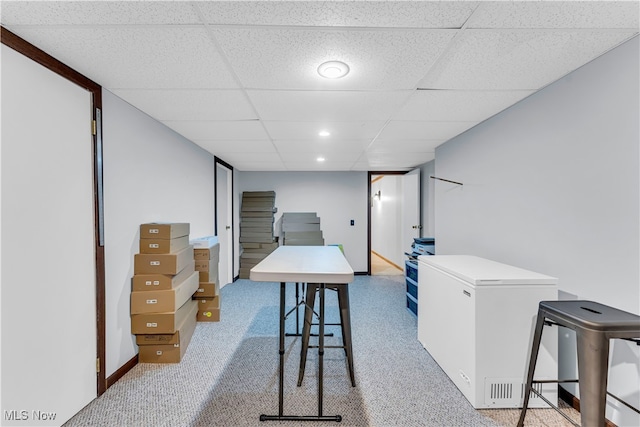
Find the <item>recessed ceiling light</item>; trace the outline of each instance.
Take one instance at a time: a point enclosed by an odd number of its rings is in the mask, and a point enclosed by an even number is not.
[[[326,78],[335,79],[343,77],[347,75],[350,70],[348,65],[342,62],[338,61],[329,61],[322,64],[318,67],[318,72],[321,76]]]
[[[318,157],[317,160],[319,162],[324,162],[325,160],[325,158],[323,157]]]
[[[330,132],[326,131],[327,130],[323,130],[319,132],[318,135],[322,137],[326,137],[331,135]]]

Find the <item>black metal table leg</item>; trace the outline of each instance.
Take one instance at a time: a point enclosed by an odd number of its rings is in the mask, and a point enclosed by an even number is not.
[[[319,309],[320,313],[319,320],[319,348],[318,353],[319,357],[318,376],[318,416],[321,417],[323,409],[323,366],[324,344],[324,332],[325,310],[325,284],[321,283],[319,290],[319,301],[320,305]]]
[[[281,282],[280,289],[280,314],[279,337],[279,416],[283,416],[283,399],[284,377],[284,365],[285,343],[285,307],[286,299],[285,295],[286,291],[286,286],[285,282]]]
[[[286,315],[285,311],[286,299],[286,283],[281,281],[280,288],[280,319],[279,342],[279,406],[278,415],[269,415],[261,414],[259,418],[261,422],[274,420],[281,421],[334,421],[339,422],[343,419],[340,415],[330,416],[322,416],[323,386],[323,363],[324,341],[324,283],[320,287],[320,319],[319,323],[320,327],[319,334],[320,345],[319,356],[318,393],[318,416],[284,415],[283,405],[284,401],[284,377],[285,333],[285,325]]]

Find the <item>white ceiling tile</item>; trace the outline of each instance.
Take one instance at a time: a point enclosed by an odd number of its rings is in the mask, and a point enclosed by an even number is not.
[[[254,162],[240,161],[233,164],[234,169],[242,171],[282,171],[287,169],[282,161],[272,162]]]
[[[424,152],[426,153],[399,153],[393,156],[390,156],[385,153],[366,153],[367,160],[370,166],[377,167],[387,167],[391,168],[402,167],[414,167],[432,160],[435,158],[435,153]]]
[[[349,162],[354,163],[362,154],[362,152],[357,152],[323,153],[312,153],[290,152],[282,152],[280,155],[283,161],[288,164],[292,162],[299,162],[304,163],[317,161],[318,156],[325,159],[324,163],[330,164],[336,162]]]
[[[370,31],[309,29],[255,28],[227,28],[212,30],[243,85],[250,89],[361,90],[412,89],[427,72],[455,34],[457,30],[398,30]],[[326,79],[318,75],[317,67],[328,60],[338,60],[347,63],[352,71],[342,79]]]
[[[498,113],[533,93],[535,91],[467,91],[445,90],[421,90],[415,92],[404,106],[393,118],[397,120],[451,121],[473,121],[480,122]]]
[[[246,153],[237,152],[233,153],[231,152],[220,153],[222,159],[231,164],[252,163],[264,162],[269,163],[276,163],[282,160],[278,153],[274,152],[273,153],[255,152],[244,152]]]
[[[352,165],[350,170],[355,171],[367,171],[372,170],[366,159],[362,159]]]
[[[319,154],[323,152],[330,153],[353,152],[361,153],[367,146],[370,141],[362,140],[331,140],[319,140],[315,141],[307,140],[274,140],[274,144],[280,152],[294,152],[317,153]]]
[[[392,155],[396,153],[431,152],[435,151],[435,148],[444,142],[444,140],[376,140],[367,150],[368,153],[374,152],[377,153],[387,153]]]
[[[264,124],[271,137],[275,140],[323,140],[317,133],[322,130],[328,130],[331,134],[330,138],[336,140],[369,140],[375,137],[380,131],[384,125],[383,121],[375,122],[302,122],[294,122],[264,121]]]
[[[190,24],[199,23],[198,15],[189,3],[185,2],[155,1],[2,1],[2,23],[10,25],[93,25],[126,24],[134,25],[145,24]]]
[[[635,1],[511,1],[507,2],[482,2],[468,24],[468,28],[613,28],[628,28],[637,29],[639,24],[639,3]]]
[[[268,140],[268,137],[259,121],[163,121],[164,124],[192,141],[199,140],[225,140],[229,141],[238,140]]]
[[[434,140],[447,140],[463,132],[476,124],[476,122],[436,122],[414,121],[401,121],[393,120],[387,124],[381,133],[378,139],[385,140],[409,140],[413,139]]]
[[[306,162],[302,161],[295,161],[287,162],[285,161],[284,163],[287,170],[290,171],[343,171],[350,170],[354,162],[344,161],[326,161],[321,163],[314,161],[310,161]]]
[[[169,26],[159,27],[143,27],[104,28],[98,27],[60,28],[21,28],[18,34],[55,57],[108,89],[119,88],[238,88],[236,83],[204,29],[198,28]]]
[[[532,30],[466,30],[442,59],[419,84],[420,88],[437,89],[486,89],[491,90],[522,89],[526,90],[539,89],[563,76],[605,52],[614,46],[632,36],[635,32],[613,31],[615,32],[602,31],[556,30],[552,31]]]
[[[158,120],[245,120],[258,119],[244,93],[240,90],[180,89],[114,89],[113,93]]]
[[[195,143],[213,154],[234,153],[243,153],[247,152],[262,153],[273,153],[277,151],[274,146],[269,140],[266,139],[262,140],[194,140]]]
[[[206,23],[231,25],[236,24],[293,26],[333,26],[378,27],[454,28],[461,27],[473,11],[477,2],[407,2],[371,1],[366,2],[352,1],[344,2],[286,1],[258,2],[200,2],[196,4],[202,10]]]
[[[309,121],[319,122],[324,121],[360,121],[385,120],[399,108],[413,92],[411,91],[332,91],[285,91],[263,90],[249,90],[248,94],[260,116],[264,120]]]

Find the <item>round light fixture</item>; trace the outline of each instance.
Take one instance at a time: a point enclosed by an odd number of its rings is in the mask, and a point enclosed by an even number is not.
[[[320,65],[317,70],[320,76],[331,79],[336,79],[344,77],[348,74],[350,70],[348,65],[342,62],[338,61],[329,61]]]
[[[330,136],[330,132],[325,130],[323,130],[318,133],[319,136],[324,137]]]
[[[325,160],[325,158],[323,157],[318,157],[317,160],[319,162],[324,162]]]

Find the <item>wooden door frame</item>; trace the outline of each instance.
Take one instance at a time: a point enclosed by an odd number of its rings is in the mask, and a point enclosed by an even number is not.
[[[105,356],[106,352],[105,338],[106,334],[105,305],[105,270],[103,237],[99,224],[102,213],[98,207],[103,205],[103,200],[99,200],[98,180],[103,174],[97,169],[102,167],[101,162],[98,161],[102,154],[98,152],[98,134],[102,131],[97,128],[92,138],[94,205],[94,233],[96,276],[95,288],[96,298],[96,319],[97,353],[96,357],[97,383],[97,396],[103,395],[107,388]],[[102,87],[98,84],[0,25],[0,42],[51,71],[79,86],[91,93],[92,97],[92,120],[96,123],[100,123],[97,119],[97,111],[102,109]]]

